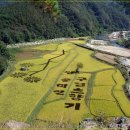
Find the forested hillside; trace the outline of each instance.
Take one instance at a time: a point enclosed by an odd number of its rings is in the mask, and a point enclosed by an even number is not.
[[[7,46],[1,43],[0,44],[0,75],[4,73],[3,72],[7,69],[8,64],[8,60],[12,59],[11,58],[11,56],[8,49],[5,47]]]
[[[90,35],[94,35],[100,33],[104,31],[112,31],[116,30],[129,29],[129,22],[130,20],[128,15],[126,15],[126,12],[123,4],[114,2],[79,2],[72,2],[59,1],[59,2],[52,0],[43,0],[43,2],[35,0],[32,0],[32,2],[5,2],[1,4],[0,9],[0,41],[5,43],[8,44],[17,43],[26,41],[30,41],[38,39],[49,39],[59,37],[70,37]]]
[[[119,3],[113,2],[92,2],[94,3],[88,2],[78,3],[72,2],[74,3],[61,3],[62,5],[62,9],[64,14],[66,15],[70,22],[71,23],[73,24],[76,30],[76,33],[80,35],[90,35],[99,33],[103,31],[111,31],[128,28],[129,26],[129,20],[128,16],[126,16],[123,6]]]

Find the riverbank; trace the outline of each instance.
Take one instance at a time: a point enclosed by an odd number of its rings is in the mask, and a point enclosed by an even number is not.
[[[104,53],[108,53],[109,54],[118,56],[125,57],[129,58],[130,56],[130,50],[123,48],[110,45],[109,45],[106,43],[103,44],[101,40],[101,44],[100,45],[98,41],[98,44],[94,43],[96,44],[91,44],[93,40],[91,40],[91,42],[86,44],[85,47],[89,49],[91,49],[95,51],[99,51]]]

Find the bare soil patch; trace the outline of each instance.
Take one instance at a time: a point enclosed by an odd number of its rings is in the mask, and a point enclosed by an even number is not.
[[[115,56],[107,54],[100,53],[96,53],[95,56],[97,58],[106,62],[111,63],[109,64],[114,64],[114,65],[118,63],[114,60],[115,58]]]
[[[16,60],[20,60],[18,59],[23,60],[29,59],[36,58],[37,58],[42,55],[43,57],[43,55],[51,53],[53,51],[45,50],[45,51],[30,49],[32,50],[24,50],[20,52],[19,51],[16,55]]]

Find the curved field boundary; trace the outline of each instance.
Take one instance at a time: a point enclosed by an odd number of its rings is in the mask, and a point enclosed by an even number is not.
[[[115,84],[112,88],[111,90],[111,94],[115,101],[112,101],[116,103],[118,107],[121,111],[123,115],[129,118],[130,118],[130,116],[126,115],[126,114],[123,110],[119,102],[118,103],[118,99],[117,99],[114,94],[114,90],[117,84],[117,82],[114,77],[114,76],[117,71],[117,69],[114,69],[115,71],[112,75],[113,80]],[[97,115],[96,115],[91,111],[90,106],[90,101],[93,100],[105,100],[103,99],[91,99],[90,97],[87,99],[87,95],[86,98],[87,100],[90,100],[87,105],[88,105],[89,110],[92,115],[95,116],[99,116]],[[106,116],[109,117],[116,117],[114,116]],[[104,99],[106,100],[104,101],[110,101],[108,100]],[[94,79],[89,79],[92,80]],[[91,91],[92,93],[92,90]]]
[[[58,50],[58,47],[61,45],[58,43],[57,42],[56,47],[53,51],[52,49],[49,53],[44,54],[45,57],[47,54],[51,54],[54,55],[52,53]],[[32,59],[30,60],[34,59],[43,59],[43,54],[42,56],[36,57],[34,58],[30,58]],[[31,48],[31,50],[36,50],[37,51],[39,49]],[[26,60],[21,60],[24,61],[28,61],[29,59],[24,59]],[[41,64],[39,65],[44,65],[42,64]],[[45,51],[44,49],[43,52]],[[41,44],[40,46],[42,46]],[[29,46],[29,48],[30,48],[30,47]],[[42,51],[42,50],[41,49],[41,51]],[[19,61],[18,60],[18,62],[19,62]],[[17,63],[17,62],[16,61],[16,63]]]
[[[85,100],[87,106],[90,112],[93,116],[98,116],[96,115],[93,113],[92,113],[90,106],[91,101],[91,97],[93,91],[95,76],[96,78],[97,73],[109,70],[115,70],[115,68],[108,68],[104,69],[92,72],[85,72],[88,73],[92,74],[89,80],[87,92]],[[93,100],[97,100],[99,99],[92,99]],[[99,100],[104,100],[105,99],[101,99]],[[109,117],[111,117],[110,115]],[[109,101],[110,101],[110,100],[109,99]],[[114,101],[113,100],[113,102],[114,102]],[[116,101],[115,100],[115,102],[116,102]],[[113,115],[113,117],[114,117],[114,116]]]
[[[116,102],[116,101],[104,99],[96,99],[92,98],[87,100],[101,100],[105,101]]]
[[[105,68],[107,69],[97,70],[99,71],[87,72],[81,72],[84,73],[90,73],[91,75],[90,79],[89,79],[87,92],[86,96],[86,100],[88,100],[89,101],[91,97],[94,84],[95,76],[96,78],[97,73],[110,70],[114,70],[114,68]],[[88,101],[87,103],[88,107],[90,103]]]
[[[48,59],[48,61],[42,65],[45,65],[42,70],[37,71],[29,75],[31,76],[35,74],[43,71],[47,68],[50,63],[51,61],[52,63],[52,60],[60,57],[64,55],[64,53],[61,54],[55,57]]]
[[[114,70],[116,68],[107,68],[103,69],[95,71],[91,71],[90,72],[88,71],[89,72],[85,71],[87,72],[83,71],[79,72],[81,73],[85,73],[92,74],[101,72],[109,70]]]
[[[70,88],[72,84],[76,78],[77,74],[75,73],[74,72],[75,75],[73,79],[72,79],[66,92],[64,96],[60,98],[46,102],[45,101],[44,105],[47,104],[58,101],[63,100],[65,100],[69,91]],[[77,54],[73,60],[76,59],[79,54],[78,52]],[[66,69],[71,65],[72,64],[70,64]]]
[[[75,74],[69,85],[67,90],[64,96],[60,98],[50,101],[44,103],[44,104],[48,104],[56,101],[65,100],[70,89],[70,88],[77,76],[77,75],[78,74],[74,73]],[[79,54],[78,52],[77,54],[73,60],[76,59]],[[67,69],[71,64],[66,68]]]
[[[74,50],[72,49],[68,51],[68,53],[63,60],[62,59],[60,63],[53,67],[49,69],[44,77],[46,77],[48,76],[50,71],[59,66],[63,63],[62,62],[64,62],[66,59],[70,54],[71,50]],[[42,84],[45,80],[45,78],[42,80]]]
[[[68,56],[70,55],[70,50],[67,55],[65,57],[60,63],[55,66],[50,68],[46,73],[43,79],[41,85],[43,83],[46,78],[49,74],[50,71],[61,65],[63,61],[65,61]],[[28,116],[26,120],[27,123],[27,120],[29,116]],[[36,106],[38,104],[37,102]],[[31,122],[31,121],[30,120],[30,122]]]
[[[130,118],[130,116],[127,115],[122,108],[119,102],[118,101],[118,100],[114,94],[114,90],[117,84],[117,82],[114,77],[114,76],[117,71],[117,69],[115,69],[115,73],[112,75],[113,81],[114,79],[115,84],[112,89],[111,92],[112,97],[115,99],[117,105],[123,114],[125,116],[129,118]]]
[[[94,85],[94,87],[103,86],[108,86],[108,87],[112,85]]]
[[[36,105],[35,107],[27,118],[26,122],[29,123],[30,123],[34,120],[36,116],[39,112],[41,109],[41,107],[43,107],[45,101],[49,95],[53,92],[55,85],[59,79],[61,75],[71,63],[76,56],[77,58],[77,55],[75,55],[64,69],[59,75],[56,79],[53,84],[47,92],[48,93],[44,94]]]

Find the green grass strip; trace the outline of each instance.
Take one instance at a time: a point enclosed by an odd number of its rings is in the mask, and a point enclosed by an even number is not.
[[[90,106],[90,101],[93,90],[95,77],[96,77],[96,73],[92,73],[94,74],[91,74],[91,76],[88,82],[87,92],[86,96],[85,100],[86,98],[86,104],[89,108]]]

